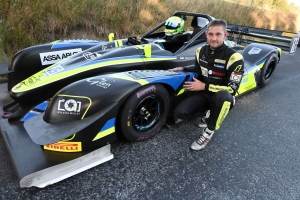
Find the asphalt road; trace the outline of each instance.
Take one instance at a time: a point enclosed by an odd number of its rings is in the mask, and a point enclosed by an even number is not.
[[[286,54],[282,56],[280,64],[271,82],[264,88],[256,90],[238,98],[235,108],[231,111],[212,141],[204,150],[199,152],[190,150],[190,144],[199,136],[201,129],[197,127],[198,119],[175,125],[169,129],[164,129],[155,137],[147,141],[135,143],[118,142],[112,145],[113,160],[55,184],[42,189],[34,188],[24,189],[20,188],[2,138],[0,136],[0,199],[132,199],[226,199],[230,200],[235,199],[273,199],[296,200],[300,199],[300,135],[299,131],[300,111],[299,101],[300,97],[300,49],[298,48],[296,55],[290,56]]]

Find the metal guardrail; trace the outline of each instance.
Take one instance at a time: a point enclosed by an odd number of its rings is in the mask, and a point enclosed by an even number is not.
[[[234,40],[238,43],[240,43],[245,42],[243,43],[258,42],[263,43],[270,44],[282,47],[289,48],[290,44],[291,41],[293,36],[297,35],[297,33],[285,32],[284,31],[272,30],[242,26],[230,24],[228,24],[229,39]],[[300,47],[300,43],[298,43],[298,47]]]

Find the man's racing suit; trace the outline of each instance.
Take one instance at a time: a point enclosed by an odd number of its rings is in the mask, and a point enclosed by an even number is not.
[[[183,119],[190,118],[195,114],[200,112],[203,113],[208,110],[210,110],[210,117],[206,120],[207,126],[210,130],[218,130],[222,122],[227,115],[229,111],[233,106],[234,102],[234,97],[239,87],[244,71],[243,56],[239,53],[236,52],[225,44],[214,50],[210,49],[209,45],[206,45],[197,49],[196,53],[195,66],[193,69],[189,69],[185,68],[184,71],[192,71],[198,74],[197,80],[198,79],[206,84],[204,91],[188,92],[188,97],[179,103],[175,110],[175,114],[178,118]]]

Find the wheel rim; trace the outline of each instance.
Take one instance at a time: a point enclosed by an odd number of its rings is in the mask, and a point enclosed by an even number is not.
[[[132,117],[132,123],[134,128],[139,132],[143,132],[147,131],[155,126],[159,121],[160,120],[163,113],[161,113],[163,109],[163,105],[162,100],[161,98],[155,95],[153,95],[145,98],[139,103],[135,109],[134,113]]]
[[[272,75],[274,70],[275,64],[274,66],[274,61],[272,61],[269,65],[267,69],[266,70],[264,78],[265,76],[265,80],[268,80]]]

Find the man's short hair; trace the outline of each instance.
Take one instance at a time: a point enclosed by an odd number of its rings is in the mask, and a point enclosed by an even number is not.
[[[208,23],[207,28],[208,31],[209,27],[214,26],[223,26],[225,33],[227,30],[227,22],[224,20],[220,19],[216,19]]]

